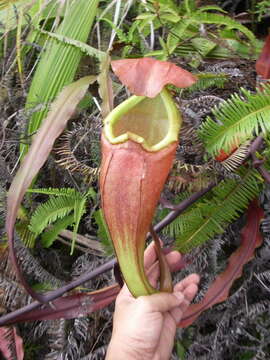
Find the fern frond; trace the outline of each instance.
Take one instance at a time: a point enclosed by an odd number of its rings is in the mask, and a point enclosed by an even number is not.
[[[42,245],[46,248],[50,247],[57,238],[57,237],[61,231],[65,229],[74,222],[74,215],[69,215],[59,219],[55,222],[53,226],[50,230],[43,233],[41,237],[41,241]]]
[[[205,6],[199,7],[197,11],[200,12],[216,11],[222,12],[224,13],[228,13],[225,10],[220,7],[216,5],[209,5]]]
[[[179,251],[184,253],[214,237],[214,236],[223,232],[226,225],[230,222],[238,218],[241,212],[246,209],[250,201],[258,195],[260,188],[256,180],[258,175],[257,171],[253,169],[247,169],[243,167],[237,172],[241,177],[241,181],[229,180],[223,181],[212,191],[213,197],[211,200],[203,200],[190,210],[182,215],[177,221],[179,222],[178,226],[180,231],[176,240],[176,246]]]
[[[218,45],[210,52],[204,58],[219,59],[231,59],[234,52],[235,53],[242,58],[246,59],[251,60],[251,59],[256,60],[259,54],[260,54],[261,48],[260,44],[254,43],[254,51],[250,52],[250,47],[244,43],[240,43],[240,41],[233,39],[223,39],[224,46]],[[177,46],[174,50],[174,54],[181,56],[189,56],[198,52],[191,43],[183,42]]]
[[[173,53],[175,49],[179,43],[186,34],[189,26],[191,25],[192,21],[191,19],[181,19],[177,24],[172,27],[168,36],[167,43],[167,48],[168,46],[169,53]]]
[[[72,255],[74,250],[75,243],[79,225],[80,222],[82,217],[86,210],[86,202],[87,198],[85,197],[82,199],[76,199],[74,206],[74,222],[73,235],[70,254]]]
[[[223,73],[218,74],[208,73],[201,73],[197,74],[196,74],[198,81],[190,87],[185,89],[190,92],[199,91],[207,89],[211,87],[223,88],[225,83],[229,80],[229,78],[227,74]]]
[[[37,188],[33,189],[28,189],[27,192],[32,193],[36,193],[48,195],[59,196],[64,196],[68,197],[75,198],[76,194],[78,194],[78,192],[73,188]]]
[[[76,199],[69,197],[62,196],[60,197],[52,197],[46,202],[38,206],[31,218],[29,229],[37,235],[41,233],[46,227],[58,219],[63,218],[67,215],[74,210],[75,203]]]
[[[112,242],[110,238],[109,232],[108,232],[106,224],[101,209],[98,210],[93,213],[94,219],[98,227],[97,235],[98,237],[101,241],[102,245],[104,248],[107,255],[110,256],[113,254],[114,254],[114,250]]]
[[[248,143],[241,145],[236,151],[235,150],[231,156],[230,156],[225,160],[221,162],[221,165],[227,170],[231,172],[236,170],[239,166],[241,166],[244,160],[247,156],[249,148],[250,142],[246,142]]]
[[[16,231],[18,232],[20,239],[26,247],[31,248],[33,248],[35,244],[36,236],[36,234],[29,230],[29,225],[28,221],[24,222],[21,222],[16,225]]]
[[[197,12],[194,14],[192,14],[192,18],[194,22],[206,24],[215,24],[221,26],[221,25],[225,26],[229,29],[235,29],[241,31],[249,40],[254,41],[255,39],[255,35],[246,27],[237,21],[227,16],[219,14],[206,12]]]
[[[238,143],[242,143],[247,140],[260,133],[266,134],[270,129],[270,85],[266,85],[263,91],[258,90],[258,92],[254,94],[242,88],[240,96],[237,94],[233,94],[230,99],[224,102],[217,108],[213,109],[213,115],[215,116],[215,120],[210,117],[208,117],[199,130],[199,135],[204,142],[207,150],[210,154],[215,155],[222,149],[226,152]]]
[[[180,160],[176,160],[173,167],[168,180],[168,188],[175,193],[183,192],[183,190],[187,190],[192,192],[201,190],[203,188],[207,187],[216,175],[213,171],[208,164],[201,165],[197,165],[185,163]]]
[[[86,182],[90,183],[97,179],[99,172],[99,167],[91,167],[77,159],[73,149],[74,145],[73,137],[76,133],[77,135],[83,130],[79,128],[71,131],[66,131],[62,134],[58,140],[57,144],[54,148],[54,151],[57,155],[56,163],[60,166],[67,170],[71,172],[77,172],[81,173],[84,177]]]
[[[8,7],[15,3],[19,1],[20,0],[0,0],[0,9],[1,11],[7,7]]]

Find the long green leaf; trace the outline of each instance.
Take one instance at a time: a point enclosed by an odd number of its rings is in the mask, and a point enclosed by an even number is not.
[[[52,105],[50,112],[35,136],[29,151],[23,160],[19,169],[12,183],[8,193],[7,202],[7,206],[6,229],[8,237],[11,257],[20,279],[29,292],[33,294],[32,290],[26,282],[20,271],[15,253],[13,234],[16,217],[19,208],[24,195],[36,175],[45,162],[53,146],[56,139],[64,129],[69,119],[75,110],[78,103],[82,99],[86,92],[90,83],[93,83],[97,78],[93,76],[89,76],[81,79],[69,85],[63,89],[61,93]]]
[[[43,118],[47,115],[48,105],[55,97],[64,86],[72,82],[78,67],[80,60],[82,56],[82,52],[80,48],[63,42],[49,39],[33,78],[27,99],[26,108],[28,110],[40,104],[46,106],[43,110],[35,112],[30,118],[28,126],[28,135],[34,134],[39,127]],[[56,33],[57,35],[81,42],[86,42],[96,13],[99,0],[73,0],[67,11],[65,16]],[[21,153],[25,154],[28,150],[28,145],[21,144]]]

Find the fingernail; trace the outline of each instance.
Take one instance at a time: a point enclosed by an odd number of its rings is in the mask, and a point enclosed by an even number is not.
[[[182,292],[176,292],[174,293],[175,297],[178,297],[176,298],[182,301],[184,298],[184,296]]]

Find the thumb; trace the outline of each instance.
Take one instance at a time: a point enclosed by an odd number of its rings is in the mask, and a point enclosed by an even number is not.
[[[163,313],[171,310],[176,307],[180,306],[184,301],[184,296],[181,292],[177,292],[171,293],[160,292],[160,293],[153,294],[151,295],[138,297],[136,300],[137,304],[141,309],[141,311],[150,313],[153,312],[159,312]]]

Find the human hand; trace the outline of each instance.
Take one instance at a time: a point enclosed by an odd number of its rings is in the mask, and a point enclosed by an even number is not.
[[[176,328],[188,306],[194,297],[198,290],[199,276],[193,273],[174,286],[173,293],[159,293],[147,296],[142,296],[135,299],[129,291],[125,284],[116,299],[114,318],[113,332],[106,356],[106,360],[138,360],[158,359],[163,360],[169,359],[173,347]],[[150,284],[155,287],[157,283],[159,275],[159,265],[152,266],[156,260],[156,254],[153,242],[145,252],[145,267]],[[166,258],[171,271],[175,271],[179,265],[181,258],[180,252],[173,251],[166,255]]]

